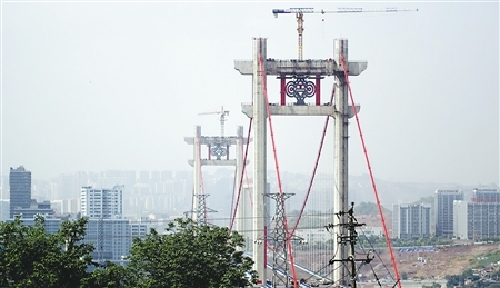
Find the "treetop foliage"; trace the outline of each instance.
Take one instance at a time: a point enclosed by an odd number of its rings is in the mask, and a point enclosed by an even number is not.
[[[53,235],[46,232],[43,218],[37,217],[34,226],[24,226],[19,218],[10,223],[0,223],[0,287],[66,287],[70,288],[79,287],[81,279],[87,276],[87,266],[92,265],[90,253],[94,249],[91,245],[79,243],[83,236],[87,220],[83,218],[73,221],[63,221],[61,228],[57,234]]]
[[[243,237],[234,231],[230,233],[226,227],[213,227],[198,224],[188,219],[177,219],[170,224],[163,235],[154,229],[143,239],[135,238],[129,255],[130,265],[126,267],[107,262],[102,265],[91,260],[91,252],[95,249],[89,244],[83,244],[87,222],[87,218],[81,218],[74,221],[63,221],[59,232],[53,236],[45,230],[43,218],[36,218],[34,226],[24,226],[20,217],[9,223],[0,222],[0,287],[11,288],[29,288],[33,287],[56,288],[98,288],[124,288],[197,287],[201,288],[224,287],[246,287],[256,282],[257,272],[251,270],[253,262],[249,257],[245,257],[242,251]]]
[[[138,287],[244,287],[256,281],[256,271],[251,271],[253,261],[248,257],[244,257],[243,252],[238,248],[243,246],[243,237],[234,231],[230,234],[227,227],[213,227],[206,225],[200,225],[188,219],[178,219],[174,222],[171,222],[166,230],[167,235],[160,235],[156,230],[152,229],[150,234],[144,240],[136,238],[132,247],[130,268],[135,270],[137,275],[142,275],[138,281]],[[248,271],[252,272],[253,278],[248,280],[245,276]],[[184,273],[177,273],[180,269]]]

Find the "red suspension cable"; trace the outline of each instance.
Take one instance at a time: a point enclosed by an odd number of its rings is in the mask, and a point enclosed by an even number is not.
[[[348,77],[348,71],[344,68],[344,75],[347,85],[349,92],[351,103],[356,120],[359,134],[365,158],[368,168],[371,182],[372,186],[376,199],[379,212],[381,219],[386,240],[390,254],[392,264],[394,271],[396,275],[397,283],[398,287],[401,288],[401,284],[400,277],[396,261],[393,252],[391,240],[389,235],[388,230],[383,213],[378,192],[374,179],[368,154],[364,140],[356,107],[354,103],[354,100]],[[342,55],[341,56],[342,67],[347,67],[344,59]]]
[[[247,171],[246,169],[241,172],[243,172],[242,175],[244,175],[246,182],[246,187],[248,190],[248,194],[250,206],[251,209],[253,209],[253,202],[252,193],[252,189],[249,189],[250,185],[250,183]],[[248,150],[248,149],[250,141],[250,136],[251,134],[249,129],[247,140],[247,152]],[[251,126],[251,122],[250,120],[250,125],[248,126]],[[241,184],[240,186],[242,186]],[[246,163],[245,164],[246,166]]]
[[[236,182],[237,170],[236,168],[233,177],[232,191],[231,200],[231,205],[229,218],[230,220],[232,216],[232,212],[234,208],[234,199],[236,192],[235,194],[236,186]]]
[[[250,118],[248,131],[246,147],[242,165],[243,165],[242,172],[241,176],[239,180],[239,185],[238,194],[235,207],[234,209],[232,218],[230,220],[229,232],[231,232],[234,224],[234,220],[235,220],[241,194],[242,189],[243,175],[246,174],[246,167],[247,159],[248,155],[249,145],[251,134],[252,124],[253,118]]]
[[[270,134],[272,144],[273,154],[277,176],[277,180],[279,189],[281,204],[285,212],[285,206],[284,203],[280,171],[279,168],[277,153],[276,144],[274,138],[274,133],[272,124],[272,120],[267,90],[267,84],[265,72],[262,75],[262,79],[264,94],[264,99],[266,107],[268,120],[269,124]],[[292,273],[293,285],[296,287],[298,287],[296,271],[295,270],[294,262],[291,244],[290,233],[288,228],[288,224],[287,220],[286,213],[284,213],[283,217],[284,221],[284,226],[286,234],[288,253],[290,257],[290,261]],[[262,55],[259,51],[259,65],[260,71],[264,71]]]
[[[317,157],[313,170],[306,196],[304,200],[295,225],[291,233],[293,236],[298,226],[305,208],[312,189],[314,178],[315,178],[320,159],[323,146],[327,131],[330,118],[330,116],[327,116],[324,125],[321,139]],[[333,103],[333,100],[335,92],[335,86],[333,86],[332,89],[330,101],[329,103]]]

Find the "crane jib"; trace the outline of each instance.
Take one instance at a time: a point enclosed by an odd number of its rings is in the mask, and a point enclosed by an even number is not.
[[[314,9],[312,8],[291,8],[289,9],[273,9],[272,12],[273,14],[286,13],[313,13],[314,11]]]
[[[347,13],[370,12],[397,12],[414,11],[418,11],[418,9],[400,9],[396,7],[389,7],[381,9],[368,9],[360,8],[346,7],[342,7],[335,10],[315,10],[312,8],[301,8],[279,9],[273,9],[272,12],[277,18],[277,14],[286,13],[319,13],[323,14],[328,13]]]

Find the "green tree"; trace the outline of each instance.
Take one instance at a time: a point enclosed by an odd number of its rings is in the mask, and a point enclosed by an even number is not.
[[[119,288],[134,287],[136,279],[134,278],[134,274],[126,267],[120,266],[108,261],[106,263],[94,270],[92,272],[82,283],[82,287],[89,288]]]
[[[253,261],[248,257],[244,256],[242,250],[237,248],[243,246],[243,237],[235,231],[229,233],[228,228],[212,227],[205,225],[199,225],[191,220],[177,219],[166,228],[166,235],[160,235],[155,229],[151,229],[150,234],[144,239],[134,239],[130,255],[130,267],[135,275],[139,276],[135,287],[144,288],[150,288],[171,287],[175,288],[188,287],[206,288],[217,287],[244,287],[256,282],[257,276],[256,271],[251,271]],[[249,280],[245,274],[250,270],[252,276]]]
[[[446,276],[447,282],[447,288],[452,288],[456,286],[461,286],[463,282],[463,279],[461,275],[448,275],[450,276]]]
[[[462,272],[462,277],[463,279],[468,278],[472,278],[473,276],[473,270],[470,268],[467,269]]]
[[[87,220],[83,218],[75,221],[63,221],[59,232],[55,235],[48,234],[44,226],[44,219],[40,217],[36,218],[34,226],[25,226],[19,217],[10,223],[0,222],[0,287],[17,288],[43,287],[48,288],[64,287],[72,288],[79,287],[82,279],[88,277],[87,268],[92,265],[90,253],[93,249],[91,245],[81,244],[85,231]]]

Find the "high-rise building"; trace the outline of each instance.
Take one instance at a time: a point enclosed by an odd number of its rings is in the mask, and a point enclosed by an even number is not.
[[[111,189],[97,189],[90,186],[81,187],[81,213],[83,217],[88,217],[92,219],[104,219],[121,218],[123,214],[123,203],[122,198],[123,190],[123,186],[115,186]]]
[[[435,193],[434,205],[436,225],[436,236],[443,237],[453,237],[453,201],[458,200],[463,200],[464,196],[462,190],[436,190]]]
[[[15,208],[22,208],[26,209],[30,208],[31,200],[31,171],[26,170],[22,165],[17,168],[10,168],[9,182],[10,190],[10,218],[13,218],[15,215]]]
[[[172,180],[172,171],[161,171],[161,181],[165,182],[171,180]]]
[[[149,171],[144,170],[139,172],[139,182],[142,183],[149,183],[150,179],[150,171]]]
[[[148,226],[147,224],[137,223],[130,223],[129,227],[130,229],[130,233],[131,239],[138,238],[144,239],[147,235],[148,231]]]
[[[431,220],[430,222],[431,210],[430,205],[422,204],[420,205],[393,205],[393,215],[392,238],[411,239],[413,238],[428,237],[430,236],[430,228]]]
[[[454,200],[453,203],[453,237],[460,239],[469,239],[468,232],[469,227],[468,214],[468,202],[463,200]]]
[[[130,219],[89,219],[86,230],[86,234],[82,242],[87,244],[91,244],[94,246],[94,250],[91,254],[94,261],[112,260],[116,261],[121,259],[121,257],[129,255],[129,252],[132,242],[130,226]]]
[[[161,180],[161,172],[159,171],[151,171],[151,177],[150,181],[154,183],[155,182],[160,182]]]
[[[487,202],[491,203],[493,202],[497,203],[500,202],[500,193],[498,189],[497,189],[496,189],[475,188],[474,190],[473,188],[473,195],[471,201],[472,202]]]
[[[478,240],[482,239],[495,238],[500,236],[500,191],[497,189],[473,189],[473,195],[470,202],[464,201],[454,201],[453,206],[454,220],[457,220],[453,224],[453,236],[458,237],[461,239],[471,239]]]

